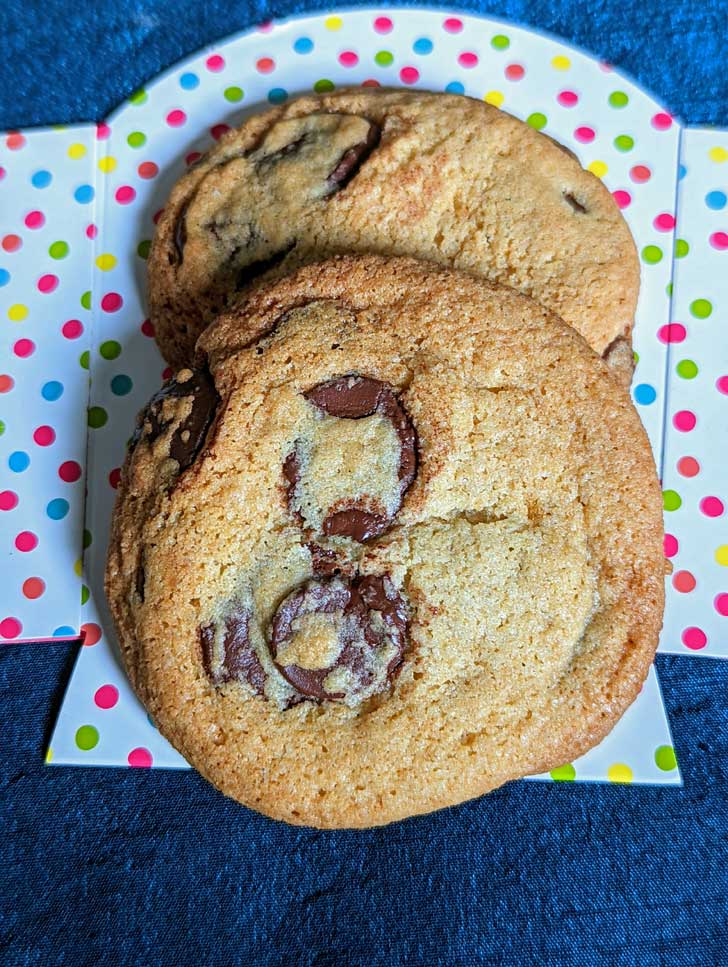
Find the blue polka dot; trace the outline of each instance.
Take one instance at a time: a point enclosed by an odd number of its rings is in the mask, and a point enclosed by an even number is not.
[[[309,54],[314,48],[314,43],[309,37],[300,37],[294,42],[293,47],[294,51],[299,54]]]
[[[46,509],[47,516],[53,520],[62,520],[68,513],[69,509],[69,505],[68,501],[62,498],[57,498],[50,501],[47,506]]]
[[[127,394],[131,391],[133,384],[131,378],[127,375],[120,374],[113,377],[111,381],[111,389],[114,394],[118,396],[123,396]]]
[[[685,177],[687,173],[687,169],[685,165],[680,164],[678,170],[678,179],[681,180]]]
[[[157,728],[151,716],[152,715],[147,714],[147,718],[148,722],[152,727],[156,729]]]
[[[53,637],[62,638],[77,638],[78,636],[77,632],[69,626],[60,626],[53,631]]]
[[[725,193],[719,190],[712,190],[705,197],[706,205],[713,210],[722,210],[726,205],[728,199]]]
[[[423,55],[427,55],[431,53],[433,49],[433,44],[431,40],[423,37],[416,40],[413,45],[413,50],[415,54]]]
[[[0,268],[0,287],[6,286],[9,281],[11,277],[9,272],[5,268]]]
[[[636,402],[641,405],[651,405],[655,400],[657,395],[654,387],[649,384],[640,384],[634,387],[633,394]]]
[[[445,89],[446,92],[452,94],[464,94],[464,86],[461,82],[453,81],[448,84]]]
[[[16,451],[11,453],[8,459],[8,465],[11,471],[18,473],[20,473],[26,470],[30,464],[30,457],[26,452],[20,451]]]
[[[77,202],[83,204],[88,204],[93,200],[95,193],[93,187],[87,184],[85,184],[78,187],[74,192],[74,197]]]
[[[288,97],[288,92],[282,88],[272,88],[268,94],[268,99],[271,104],[279,104],[285,102]]]
[[[188,72],[181,75],[179,82],[181,87],[186,90],[192,90],[198,87],[199,83],[199,79],[197,75],[190,72]]]
[[[34,187],[40,189],[48,187],[52,181],[52,174],[46,170],[40,169],[31,176],[31,182]]]
[[[51,402],[58,400],[62,395],[64,391],[63,384],[58,381],[53,380],[45,383],[41,390],[41,394],[44,399]]]

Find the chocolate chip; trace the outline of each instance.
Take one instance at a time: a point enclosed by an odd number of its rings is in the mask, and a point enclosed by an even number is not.
[[[579,202],[571,192],[564,192],[563,197],[573,210],[574,212],[582,214],[587,213],[587,208]]]
[[[354,507],[330,513],[323,522],[323,531],[326,536],[340,536],[349,537],[358,542],[363,543],[382,534],[387,530],[391,522],[386,516]]]
[[[326,180],[332,194],[344,189],[354,178],[362,166],[380,142],[381,136],[381,128],[371,121],[365,140],[350,147],[342,156]]]
[[[304,696],[317,701],[343,701],[351,704],[361,701],[386,689],[401,667],[408,639],[408,619],[405,601],[394,587],[388,575],[359,577],[349,580],[338,577],[322,580],[312,580],[288,596],[279,607],[273,621],[270,649],[275,665],[286,680]],[[296,663],[281,664],[286,651],[298,636],[306,637],[307,631],[301,624],[315,615],[330,616],[329,626],[337,654],[325,667],[305,667]],[[335,690],[326,682],[330,675],[334,678]],[[337,669],[342,673],[336,683]]]
[[[218,685],[233,681],[245,681],[257,695],[263,695],[266,677],[263,667],[249,639],[250,612],[241,608],[228,614],[223,621],[223,637],[221,653],[216,644],[219,626],[215,623],[200,627],[198,631],[203,669],[213,684]]]
[[[283,249],[265,258],[256,260],[247,264],[238,269],[236,277],[236,290],[240,291],[256,279],[277,266],[282,263],[295,246],[297,242],[293,241]]]
[[[190,203],[188,200],[182,207],[177,218],[174,230],[174,244],[176,255],[176,264],[181,266],[184,256],[184,249],[187,240],[186,219],[187,210]]]
[[[135,589],[137,594],[142,602],[144,601],[145,593],[145,570],[142,562],[137,569],[135,577]]]
[[[263,155],[255,160],[255,167],[257,171],[264,172],[269,167],[278,163],[283,159],[299,153],[305,144],[309,143],[311,139],[307,133],[286,144],[281,148],[269,154]]]

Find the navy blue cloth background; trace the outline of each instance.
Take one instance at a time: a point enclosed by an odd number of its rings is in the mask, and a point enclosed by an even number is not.
[[[50,769],[42,765],[43,750],[76,653],[70,644],[4,646],[0,651],[0,961],[7,965],[253,965],[506,965],[719,965],[728,963],[728,722],[726,707],[728,664],[704,659],[660,658],[658,664],[685,782],[684,789],[516,783],[472,804],[374,831],[333,833],[288,829],[227,802],[195,774],[140,770]],[[11,0],[3,5],[0,36],[0,127],[99,119],[143,81],[202,45],[269,17],[310,9],[304,1],[130,0],[95,4],[66,0]],[[728,125],[728,9],[725,0],[591,0],[507,0],[497,3],[462,0],[459,6],[550,30],[629,71],[688,122]]]

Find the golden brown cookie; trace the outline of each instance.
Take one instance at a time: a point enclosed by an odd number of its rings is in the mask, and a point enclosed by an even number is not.
[[[143,412],[123,470],[110,544],[106,588],[130,679],[161,731],[197,769],[226,794],[274,818],[321,827],[367,827],[460,802],[515,778],[560,766],[601,741],[637,694],[652,661],[663,613],[662,499],[647,438],[626,392],[577,333],[540,305],[506,288],[419,261],[345,256],[304,268],[270,285],[260,285],[201,337],[198,371],[182,370]]]
[[[149,261],[150,314],[162,353],[176,366],[189,364],[196,339],[205,326],[256,277],[280,275],[299,265],[332,254],[351,252],[415,256],[473,272],[532,296],[576,328],[600,354],[621,337],[629,342],[639,285],[639,263],[631,235],[611,194],[595,176],[583,170],[573,154],[517,119],[481,101],[459,96],[423,92],[352,89],[321,96],[307,96],[247,119],[239,129],[231,131],[176,183],[158,225]]]

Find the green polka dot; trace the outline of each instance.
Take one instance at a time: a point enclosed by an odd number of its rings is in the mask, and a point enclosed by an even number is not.
[[[139,89],[132,93],[129,98],[130,103],[138,106],[144,104],[147,100],[147,93],[143,88],[139,88]]]
[[[90,362],[90,354],[89,350],[85,350],[79,357],[79,362],[82,368],[88,370]]]
[[[663,493],[663,506],[665,511],[675,511],[679,509],[682,503],[682,501],[678,493],[673,490],[665,490]]]
[[[135,131],[128,134],[127,141],[128,145],[133,148],[140,148],[145,145],[147,139],[145,134],[139,131]]]
[[[103,342],[99,348],[100,355],[107,360],[112,360],[117,358],[121,353],[121,346],[119,342],[115,340],[109,340],[104,342]]]
[[[647,245],[642,250],[642,258],[645,263],[650,264],[657,264],[663,259],[663,251],[657,245]]]
[[[712,303],[706,299],[697,299],[690,303],[690,312],[695,318],[704,319],[709,317],[712,312]]]
[[[88,414],[88,425],[92,428],[97,429],[103,427],[106,423],[108,419],[108,414],[104,408],[97,406],[89,407]]]
[[[494,49],[499,50],[505,50],[509,48],[510,44],[509,38],[505,35],[500,34],[494,36],[491,41],[491,45]]]
[[[629,102],[629,97],[625,92],[619,91],[615,91],[610,94],[608,100],[611,107],[618,108],[624,108]]]
[[[537,130],[543,129],[547,123],[547,118],[543,113],[535,112],[527,117],[527,123],[533,128]]]
[[[672,295],[673,289],[673,285],[672,282],[671,282],[666,285],[666,293],[670,298]]]
[[[619,151],[626,152],[631,150],[634,146],[634,139],[628,135],[619,135],[614,140],[614,145]]]
[[[558,781],[574,781],[576,775],[576,771],[573,765],[567,764],[551,770],[550,775],[553,780]]]
[[[682,258],[686,256],[689,252],[689,245],[687,241],[683,239],[675,239],[674,252],[676,258]]]
[[[639,356],[638,352],[634,351],[633,352],[633,356],[634,364],[637,365],[639,361]]]
[[[142,240],[137,247],[137,253],[139,257],[146,260],[148,258],[151,246],[151,240]]]
[[[89,310],[91,309],[91,291],[87,291],[82,294],[80,301],[83,308]]]
[[[670,771],[677,768],[677,760],[673,746],[663,745],[656,749],[654,755],[655,762],[658,768],[663,771]]]
[[[325,93],[333,91],[335,87],[334,83],[328,79],[320,79],[313,85],[315,92],[320,93]]]
[[[697,364],[693,360],[685,359],[677,363],[676,370],[679,376],[685,379],[692,379],[696,377],[699,371]]]
[[[75,741],[78,748],[85,751],[91,750],[98,744],[99,738],[98,730],[93,726],[89,725],[85,725],[78,728],[75,735]]]
[[[375,54],[375,62],[380,66],[384,67],[388,66],[392,64],[394,59],[393,55],[390,51],[382,50]]]
[[[231,86],[225,89],[224,94],[225,99],[230,102],[236,103],[243,99],[243,90],[237,86]]]
[[[87,529],[84,529],[83,534],[83,548],[84,550],[91,546],[93,540],[91,531]]]
[[[5,422],[0,420],[0,435],[1,437],[4,433],[6,428]]]
[[[69,245],[64,241],[56,241],[51,244],[48,251],[50,256],[54,259],[59,260],[65,258],[69,252]]]
[[[84,605],[88,601],[90,594],[89,589],[86,585],[82,585],[81,590],[81,604]]]

